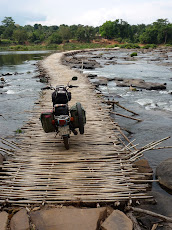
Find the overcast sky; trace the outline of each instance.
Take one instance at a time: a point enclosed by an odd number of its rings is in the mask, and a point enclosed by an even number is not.
[[[172,24],[172,0],[0,0],[0,23],[5,17],[11,17],[14,19],[15,23],[23,26],[28,24],[33,25],[36,23],[39,23],[43,25],[53,25],[68,24],[66,25],[79,24],[97,26],[101,25],[108,20],[113,21],[117,19],[122,19],[130,24],[149,24],[161,18],[165,19],[166,17]]]

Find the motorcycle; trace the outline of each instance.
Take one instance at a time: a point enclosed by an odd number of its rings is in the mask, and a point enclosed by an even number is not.
[[[64,145],[67,150],[69,149],[69,140],[71,132],[73,132],[75,136],[79,133],[76,130],[76,128],[80,128],[79,129],[80,134],[84,134],[84,126],[86,122],[86,116],[85,111],[82,106],[80,102],[78,102],[73,106],[69,109],[68,103],[71,99],[71,92],[68,92],[69,88],[78,87],[76,86],[70,85],[69,86],[70,80],[66,86],[60,85],[55,88],[51,86],[43,89],[50,89],[55,91],[52,94],[53,110],[49,112],[43,113],[42,113],[40,118],[41,120],[42,126],[45,132],[54,132],[54,131],[63,139]],[[73,76],[72,81],[76,81],[78,77],[74,77]]]

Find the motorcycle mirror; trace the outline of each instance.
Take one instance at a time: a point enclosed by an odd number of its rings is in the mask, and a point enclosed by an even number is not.
[[[75,81],[79,78],[76,76],[75,76],[71,78],[73,79],[71,80]]]

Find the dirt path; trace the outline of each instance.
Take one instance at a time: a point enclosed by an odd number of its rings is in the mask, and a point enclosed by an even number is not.
[[[70,150],[65,150],[63,143],[59,136],[55,137],[55,133],[44,133],[39,118],[41,112],[52,109],[51,95],[52,91],[43,91],[43,94],[33,112],[33,116],[29,122],[24,127],[25,133],[18,137],[21,143],[22,148],[16,151],[14,158],[5,163],[3,168],[7,173],[3,176],[5,183],[1,182],[0,202],[2,202],[6,199],[11,203],[24,205],[30,203],[62,203],[80,201],[90,203],[105,202],[126,201],[130,199],[138,199],[147,198],[146,193],[147,184],[135,184],[136,180],[144,176],[137,173],[136,169],[132,169],[132,164],[129,160],[128,152],[122,149],[122,145],[116,145],[119,143],[118,134],[118,125],[112,122],[109,116],[109,110],[101,102],[101,98],[94,92],[93,87],[85,76],[66,67],[61,64],[62,53],[57,53],[50,56],[43,61],[42,65],[51,79],[50,82],[53,86],[60,85],[65,85],[74,76],[78,76],[78,81],[73,83],[79,88],[71,88],[72,98],[69,107],[79,101],[83,106],[86,111],[87,121],[85,128],[85,134],[75,136],[72,134],[70,140]]]

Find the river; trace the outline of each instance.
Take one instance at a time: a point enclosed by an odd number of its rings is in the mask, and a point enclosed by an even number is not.
[[[100,68],[96,68],[92,70],[83,70],[83,74],[88,74],[97,75],[97,77],[104,77],[108,79],[111,79],[115,77],[120,78],[125,78],[142,79],[148,82],[166,83],[166,90],[148,90],[144,89],[137,91],[132,91],[127,87],[117,87],[115,81],[109,81],[107,85],[99,85],[98,89],[102,92],[106,99],[118,101],[120,104],[133,111],[137,112],[140,116],[136,117],[142,119],[142,123],[114,115],[113,116],[122,128],[129,130],[131,134],[124,131],[125,133],[133,143],[138,145],[137,148],[142,147],[150,142],[157,141],[166,137],[171,136],[172,122],[172,51],[167,51],[163,52],[162,50],[145,51],[139,50],[137,52],[138,56],[131,59],[130,54],[135,50],[116,50],[112,51],[99,51],[75,54],[81,59],[85,57],[89,60],[96,60],[101,66]],[[162,161],[172,157],[172,149],[163,149],[161,150],[151,150],[144,153],[144,156],[148,161],[154,172],[155,173],[157,167]],[[153,191],[159,192],[165,196],[169,197],[168,193],[160,187],[158,183],[154,182],[153,185]],[[115,107],[115,112],[130,116],[132,115],[119,107]],[[158,146],[172,146],[172,137]],[[90,81],[94,81],[94,79],[90,79]]]
[[[15,133],[20,130],[23,125],[23,123],[27,121],[33,108],[35,102],[39,97],[40,91],[44,84],[40,82],[40,79],[35,77],[39,74],[37,67],[37,62],[51,53],[53,51],[5,51],[0,53],[0,79],[1,77],[0,86],[1,86],[0,91],[0,136],[5,138],[10,136],[14,136]]]

